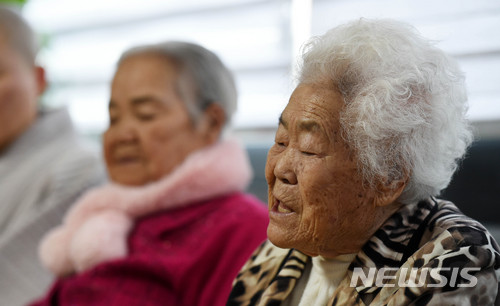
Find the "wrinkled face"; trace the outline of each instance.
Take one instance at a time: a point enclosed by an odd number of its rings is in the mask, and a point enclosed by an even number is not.
[[[0,31],[0,127],[0,152],[19,136],[35,119],[37,110],[37,101],[40,90],[38,85],[34,66],[29,64],[20,54],[13,49],[9,45],[6,39]]]
[[[174,64],[165,59],[155,55],[135,55],[124,60],[119,66],[112,82],[111,97],[109,108],[110,125],[104,136],[104,152],[108,173],[112,181],[127,185],[142,185],[159,179],[169,173],[185,159],[187,155],[207,144],[203,132],[199,130],[189,117],[185,104],[179,96],[176,90],[176,84],[178,73]]]
[[[266,177],[269,187],[270,223],[268,229],[268,236],[272,243],[283,248],[295,248],[309,255],[322,255],[328,257],[357,252],[360,248],[380,225],[379,214],[374,204],[375,192],[364,188],[357,167],[355,158],[340,135],[339,114],[343,105],[342,97],[338,91],[330,86],[300,84],[295,90],[281,117],[274,144],[268,154],[266,169]]]

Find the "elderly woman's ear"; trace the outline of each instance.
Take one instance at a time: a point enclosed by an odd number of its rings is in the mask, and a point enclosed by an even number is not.
[[[396,201],[400,196],[404,190],[407,185],[409,179],[409,175],[405,174],[401,179],[390,180],[386,179],[382,179],[379,183],[377,187],[377,194],[375,198],[375,206],[381,207],[389,205],[396,202]]]
[[[215,103],[211,103],[204,111],[198,123],[197,128],[199,132],[204,134],[205,138],[207,144],[212,144],[216,142],[220,137],[223,129],[226,122],[226,115],[224,110],[220,105]]]

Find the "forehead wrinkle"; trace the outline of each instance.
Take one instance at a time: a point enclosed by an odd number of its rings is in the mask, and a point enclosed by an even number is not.
[[[328,134],[324,128],[317,120],[310,118],[300,118],[295,121],[295,126],[298,133],[301,134],[305,132],[307,133],[311,133],[327,137],[328,139]],[[279,118],[279,124],[283,126],[287,131],[289,127],[289,122],[283,117],[284,111]],[[315,116],[315,113],[305,110],[304,113]]]
[[[314,131],[322,134],[332,143],[337,142],[336,136],[336,132],[340,127],[339,118],[339,114],[337,109],[332,109],[331,106],[332,106],[331,101],[327,101],[327,103],[317,103],[320,102],[325,102],[324,98],[316,95],[311,99],[304,112],[308,114],[308,118],[303,121],[308,120],[315,123],[316,127]]]

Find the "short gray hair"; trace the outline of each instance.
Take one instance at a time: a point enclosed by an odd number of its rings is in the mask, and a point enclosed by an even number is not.
[[[127,58],[138,55],[151,54],[163,56],[168,60],[172,60],[180,67],[178,87],[179,93],[185,102],[189,113],[194,121],[202,114],[206,107],[213,103],[220,105],[224,111],[226,116],[226,124],[230,122],[231,117],[236,110],[237,104],[237,92],[235,82],[232,73],[214,53],[199,45],[192,43],[177,41],[170,41],[162,43],[135,47],[125,51],[119,60],[118,65]],[[191,101],[192,92],[187,91],[194,91],[196,101]]]
[[[361,174],[372,188],[379,182],[403,179],[408,174],[409,181],[398,201],[409,203],[439,194],[449,183],[458,163],[465,153],[473,138],[470,126],[466,118],[467,100],[464,77],[456,62],[423,37],[410,25],[392,20],[376,20],[360,19],[332,29],[322,36],[313,38],[304,48],[299,81],[305,83],[330,82],[339,89],[346,105],[339,116],[343,137],[357,155]]]
[[[10,46],[21,54],[30,64],[34,64],[39,49],[39,45],[37,37],[30,25],[23,19],[21,15],[8,6],[0,5],[0,37],[4,36]]]

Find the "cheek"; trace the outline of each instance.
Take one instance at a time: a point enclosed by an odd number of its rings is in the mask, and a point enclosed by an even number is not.
[[[154,147],[162,146],[167,147],[171,144],[174,146],[178,146],[177,150],[182,147],[185,147],[187,143],[189,143],[194,133],[194,129],[186,113],[178,111],[173,111],[170,113],[166,113],[159,117],[155,121],[144,123],[140,130],[141,135],[147,143]]]
[[[153,126],[145,128],[143,128],[141,133],[141,138],[143,139],[144,143],[149,144],[153,147],[157,147],[161,145],[169,142],[169,141],[172,137],[173,132],[168,129],[168,128],[161,125],[157,125],[159,126]]]
[[[353,203],[350,199],[352,188],[351,184],[352,178],[342,166],[333,159],[325,158],[299,164],[299,179],[301,186],[301,196],[303,204],[303,220],[304,226],[310,228],[319,236],[321,232],[330,233],[334,229],[340,227],[345,220],[345,210]]]
[[[274,169],[276,165],[276,155],[273,151],[269,151],[265,167],[265,177],[267,182],[269,186],[273,186],[275,181]]]
[[[109,165],[111,160],[112,143],[111,138],[111,132],[108,130],[104,132],[102,138],[103,148],[103,152],[106,163],[107,164]]]
[[[338,196],[334,190],[330,189],[328,185],[322,188],[317,185],[309,187],[308,191],[302,193],[303,205],[302,210],[302,224],[316,235],[316,236],[323,232],[327,231],[331,225],[338,223],[339,219],[338,202],[337,200]]]
[[[21,70],[17,70],[6,76],[0,83],[0,88],[2,88],[2,93],[10,97],[21,97],[24,99],[32,98],[36,98],[37,94],[36,80],[33,74],[27,71]]]
[[[300,187],[300,193],[302,204],[302,211],[303,223],[305,227],[314,228],[321,226],[334,215],[332,205],[331,205],[334,199],[337,195],[337,189],[335,188],[334,181],[330,172],[325,168],[325,164],[320,160],[314,160],[316,161],[300,162],[297,165],[298,180]]]
[[[36,115],[36,96],[30,98],[30,93],[27,87],[23,85],[23,80],[16,82],[17,80],[13,78],[7,78],[0,81],[0,120],[3,130],[14,131],[31,121]]]
[[[171,155],[170,150],[176,145],[171,141],[173,133],[161,125],[157,126],[147,126],[139,129],[138,135],[143,153],[149,160],[155,160],[160,159],[160,155],[165,157]],[[169,159],[168,157],[163,159]],[[170,156],[171,159],[173,156]]]
[[[142,152],[147,161],[147,167],[156,179],[168,173],[175,167],[182,162],[191,151],[191,146],[190,142],[192,138],[187,126],[183,125],[172,126],[171,124],[165,124],[166,121],[162,120],[163,122],[153,123],[141,129],[138,134],[139,134]]]
[[[318,160],[302,161],[297,164],[297,174],[302,196],[306,202],[312,205],[325,206],[325,204],[333,200],[338,194],[340,190],[338,187],[337,177],[331,167],[327,164],[325,159],[316,159]]]
[[[14,110],[16,112],[22,109],[23,105],[21,104],[22,100],[27,100],[23,97],[27,95],[27,93],[19,88],[20,86],[14,82],[14,80],[10,78],[6,79],[7,80],[0,81],[0,105],[2,108],[2,112],[7,112],[11,114]]]

